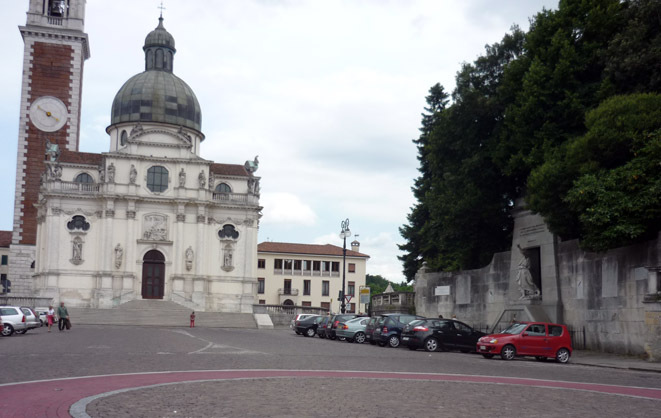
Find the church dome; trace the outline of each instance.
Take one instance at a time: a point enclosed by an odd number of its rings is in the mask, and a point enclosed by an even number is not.
[[[114,98],[111,114],[111,125],[126,122],[157,122],[187,127],[201,132],[201,111],[199,103],[192,89],[181,79],[173,74],[173,57],[176,51],[174,39],[163,26],[163,18],[159,17],[159,26],[147,35],[143,49],[145,53],[145,71],[130,78],[120,89]]]

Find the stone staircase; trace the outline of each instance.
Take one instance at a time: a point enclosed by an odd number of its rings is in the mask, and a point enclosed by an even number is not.
[[[192,310],[186,307],[170,301],[160,300],[133,300],[111,309],[73,308],[68,308],[72,325],[122,325],[145,326],[188,327],[190,314]],[[195,327],[232,328],[257,328],[256,322],[252,314],[246,313],[236,313],[202,312],[196,311]]]

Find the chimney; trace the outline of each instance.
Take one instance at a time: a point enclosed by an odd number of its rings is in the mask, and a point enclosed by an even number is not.
[[[359,252],[360,244],[357,240],[353,240],[355,241],[351,242],[351,250],[357,252]]]

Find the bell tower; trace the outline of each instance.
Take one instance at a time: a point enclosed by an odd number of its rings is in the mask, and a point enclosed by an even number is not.
[[[16,296],[32,294],[32,282],[31,277],[34,266],[37,225],[37,207],[41,175],[46,168],[45,159],[46,143],[57,144],[60,150],[78,151],[79,144],[83,65],[89,54],[88,35],[84,31],[85,0],[29,0],[26,25],[19,27],[24,43],[24,53],[22,87],[20,107],[13,230],[9,261],[9,277],[12,282],[11,294]]]

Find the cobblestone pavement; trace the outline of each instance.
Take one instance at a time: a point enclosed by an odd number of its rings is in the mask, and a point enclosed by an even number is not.
[[[151,417],[190,416],[368,416],[472,416],[479,415],[500,416],[525,414],[529,416],[655,416],[661,406],[661,367],[635,358],[577,351],[568,365],[524,359],[509,362],[453,352],[435,353],[384,348],[297,336],[289,330],[245,330],[79,326],[68,332],[47,333],[42,329],[0,340],[0,416],[69,416],[71,405],[76,416],[140,416]],[[334,374],[336,370],[353,371],[348,374]]]

